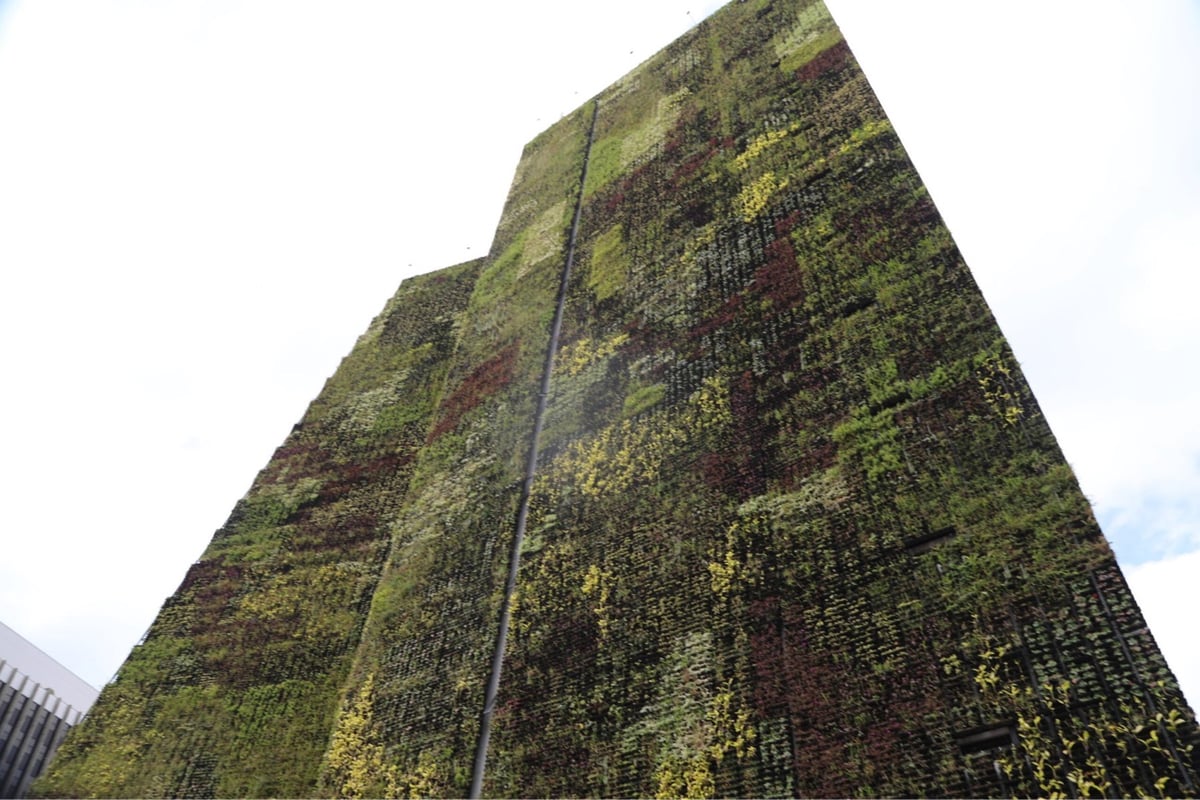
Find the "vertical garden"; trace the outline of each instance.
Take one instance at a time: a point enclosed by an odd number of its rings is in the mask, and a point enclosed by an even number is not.
[[[46,796],[461,796],[467,792],[501,607],[512,613],[482,790],[488,795],[785,796],[1195,795],[1200,792],[1196,724],[1000,331],[851,52],[821,2],[756,0],[730,4],[526,146],[488,257],[404,282],[309,408],[35,789]],[[503,592],[545,365],[552,367],[515,593]],[[546,352],[569,250],[573,255],[557,349]]]

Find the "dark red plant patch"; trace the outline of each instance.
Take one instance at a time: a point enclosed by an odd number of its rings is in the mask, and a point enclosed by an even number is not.
[[[852,57],[847,41],[843,39],[820,53],[794,72],[795,78],[798,83],[805,83],[813,80],[826,73],[841,69]]]
[[[475,368],[441,404],[441,417],[426,441],[432,442],[448,431],[454,429],[465,415],[481,404],[484,400],[505,388],[511,380],[515,361],[519,351],[519,341],[514,341]]]
[[[767,262],[754,273],[753,287],[760,295],[770,299],[774,307],[781,310],[796,307],[803,303],[805,295],[793,245],[789,238],[779,238],[769,244],[765,251]]]

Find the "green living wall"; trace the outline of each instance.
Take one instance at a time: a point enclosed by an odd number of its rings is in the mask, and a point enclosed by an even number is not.
[[[481,264],[474,262],[406,282],[349,355],[241,501],[99,699],[82,730],[74,736],[35,789],[41,793],[75,796],[300,796],[313,792],[350,664],[387,555],[394,525],[446,379],[458,315],[465,306]],[[404,313],[414,305],[423,309],[421,316]]]
[[[488,258],[406,281],[318,397],[36,788],[45,795],[461,796],[467,792],[501,608],[512,613],[482,790],[488,795],[747,796],[1193,795],[1200,791],[1196,725],[1006,344],[940,217],[828,12],[819,1],[733,2],[527,146]],[[533,480],[523,475],[557,310],[561,323]],[[505,595],[513,543],[521,557],[515,594]],[[527,494],[527,531],[514,543],[515,519]]]

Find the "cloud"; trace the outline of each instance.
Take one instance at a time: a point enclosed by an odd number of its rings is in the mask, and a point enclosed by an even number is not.
[[[1200,229],[1200,201],[1190,206],[1180,204],[1187,198],[1175,198],[1173,202],[1158,215],[1147,220],[1134,232],[1130,264],[1137,271],[1138,279],[1133,291],[1124,297],[1120,310],[1123,326],[1134,339],[1134,347],[1159,355],[1189,358],[1200,348],[1200,328],[1196,315],[1196,301],[1200,294],[1200,246],[1197,242],[1197,233]]]
[[[1180,197],[1132,225],[1113,260],[1122,273],[1112,275],[1106,302],[1092,303],[1087,314],[1072,323],[1071,361],[1059,367],[1058,389],[1038,397],[1053,413],[1051,419],[1058,440],[1073,462],[1083,486],[1092,497],[1099,517],[1126,564],[1200,547],[1200,422],[1193,410],[1200,393],[1200,372],[1191,366],[1200,345],[1200,329],[1194,311],[1195,298],[1200,295],[1200,273],[1187,266],[1196,262],[1195,231],[1200,230],[1200,204],[1190,206]],[[1061,379],[1064,372],[1074,377],[1074,385]]]
[[[1193,707],[1200,702],[1200,639],[1196,635],[1195,606],[1192,589],[1200,578],[1200,549],[1175,557],[1146,563],[1124,570],[1127,581],[1164,655]]]

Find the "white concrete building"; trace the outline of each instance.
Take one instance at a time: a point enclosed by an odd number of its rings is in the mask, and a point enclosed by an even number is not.
[[[10,628],[0,622],[0,797],[17,798],[24,796],[33,780],[40,774],[69,729],[77,724],[95,701],[98,691]]]

